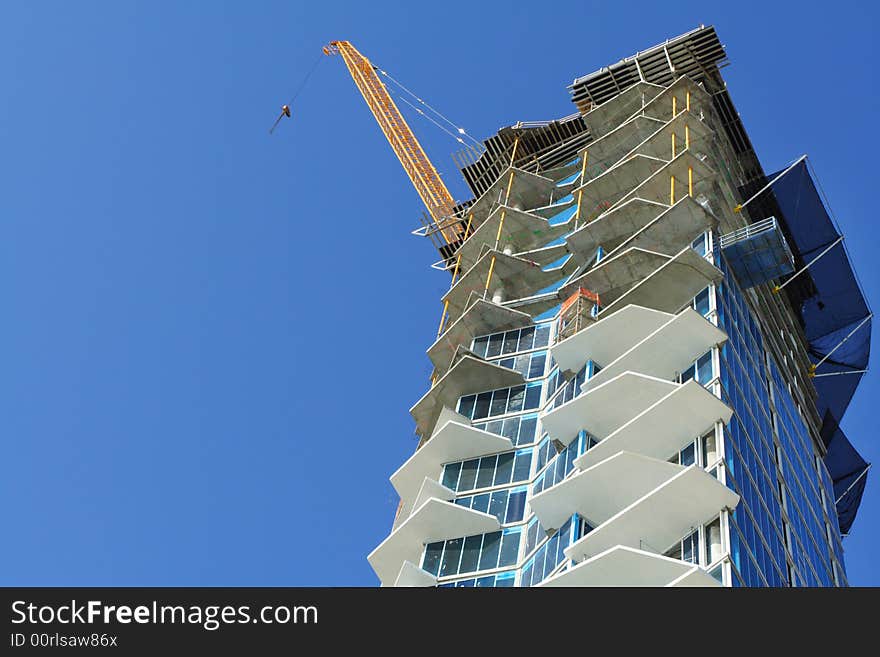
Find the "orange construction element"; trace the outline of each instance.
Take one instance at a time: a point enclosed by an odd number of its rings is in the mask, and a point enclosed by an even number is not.
[[[575,292],[568,297],[561,305],[560,311],[560,315],[565,313],[579,298],[586,298],[594,302],[595,304],[600,305],[600,299],[598,294],[585,288],[578,288]]]
[[[326,55],[341,54],[344,61],[355,83],[363,96],[384,134],[412,182],[447,244],[456,243],[462,236],[462,225],[453,219],[455,203],[453,198],[378,76],[372,63],[365,57],[348,41],[333,41],[322,50]]]

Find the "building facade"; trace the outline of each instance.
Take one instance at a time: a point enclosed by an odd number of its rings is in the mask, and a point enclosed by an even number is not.
[[[450,219],[463,227],[460,243],[442,246],[440,267],[453,275],[438,333],[426,354],[435,367],[430,388],[411,410],[420,440],[418,450],[390,477],[401,501],[390,535],[367,557],[383,586],[824,586],[847,585],[834,482],[828,471],[810,345],[795,305],[775,288],[803,264],[777,220],[760,224],[760,240],[773,248],[743,255],[742,244],[755,245],[751,227],[782,209],[763,200],[760,209],[744,210],[749,185],[764,177],[718,73],[725,54],[712,28],[703,27],[572,83],[577,115],[544,124],[519,124],[486,141],[487,151],[462,167],[476,198]],[[427,225],[424,233],[436,237],[442,227]]]

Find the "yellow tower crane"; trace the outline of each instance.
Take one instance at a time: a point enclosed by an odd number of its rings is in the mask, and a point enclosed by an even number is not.
[[[365,57],[348,41],[334,41],[322,49],[325,55],[341,55],[351,76],[430,214],[433,221],[447,244],[455,245],[461,239],[463,230],[454,213],[455,202],[427,155],[390,96],[385,86],[378,76],[372,63]]]

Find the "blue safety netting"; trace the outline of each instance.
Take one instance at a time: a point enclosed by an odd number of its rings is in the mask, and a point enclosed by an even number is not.
[[[826,417],[823,427],[823,438],[827,451],[824,461],[833,483],[833,490],[836,503],[839,526],[841,534],[848,534],[857,513],[867,481],[869,465],[858,453],[833,419]]]
[[[816,375],[845,373],[832,376],[818,376],[813,379],[817,392],[817,408],[823,420],[822,437],[828,451],[825,462],[833,481],[836,499],[843,495],[837,505],[841,532],[848,532],[859,506],[866,479],[863,475],[853,487],[853,482],[868,467],[838,426],[863,375],[860,371],[867,369],[870,351],[871,322],[869,309],[843,245],[839,243],[819,259],[784,290],[800,312],[803,326],[809,345],[809,356],[814,364],[831,354],[817,369]],[[804,159],[772,185],[770,192],[781,213],[780,217],[800,269],[838,239],[840,235],[821,198]],[[772,181],[780,172],[767,177]]]
[[[817,363],[840,343],[870,312],[842,244],[835,247],[810,266],[808,273],[814,285],[814,293],[802,301],[800,310],[812,360]],[[801,266],[809,262],[841,236],[829,215],[812,179],[806,161],[802,161],[773,185],[772,192],[782,212],[784,222],[794,242],[791,246],[801,258]],[[870,349],[870,319],[849,340],[839,347],[820,367],[816,374],[840,372],[856,372],[867,368]],[[835,418],[841,419],[863,374],[841,375],[815,378],[820,416],[830,410]]]

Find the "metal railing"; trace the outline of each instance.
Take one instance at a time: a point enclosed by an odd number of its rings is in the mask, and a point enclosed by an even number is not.
[[[775,217],[768,218],[748,225],[730,233],[720,236],[720,247],[724,249],[731,245],[743,240],[753,237],[762,233],[771,231],[776,229],[778,225]]]

